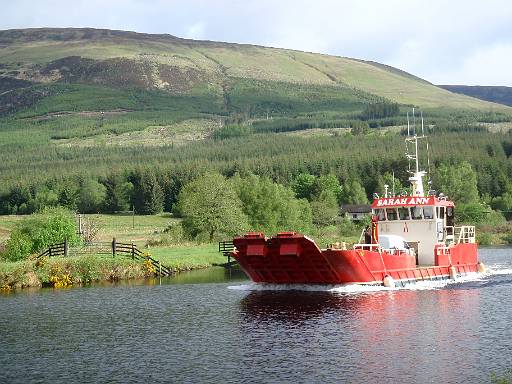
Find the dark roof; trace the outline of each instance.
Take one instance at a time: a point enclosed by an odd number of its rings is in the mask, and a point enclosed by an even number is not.
[[[371,211],[371,205],[367,204],[354,204],[352,205],[348,204],[346,205],[342,205],[341,208],[341,212],[342,214],[347,213],[370,213]]]

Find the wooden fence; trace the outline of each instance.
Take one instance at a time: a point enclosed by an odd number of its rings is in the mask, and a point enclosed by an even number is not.
[[[236,260],[231,260],[232,254],[232,253],[235,247],[234,246],[233,241],[220,241],[218,244],[218,251],[228,258],[228,259],[227,263],[223,264],[222,266],[226,267],[230,267],[238,262],[234,261]]]
[[[38,258],[45,256],[50,256],[48,257],[57,256],[68,256],[69,254],[69,249],[67,240],[62,243],[60,243],[49,246],[49,248],[39,255],[38,254]]]
[[[111,242],[96,242],[73,248],[69,248],[67,240],[62,243],[50,245],[46,250],[37,256],[39,258],[46,256],[50,257],[59,256],[67,257],[71,254],[76,256],[86,254],[110,254],[114,257],[119,256],[126,257],[130,257],[134,260],[145,262],[149,262],[155,270],[155,274],[162,276],[170,276],[174,274],[173,270],[166,266],[162,265],[160,261],[153,258],[148,254],[138,249],[134,243],[125,243],[117,242],[115,238]]]

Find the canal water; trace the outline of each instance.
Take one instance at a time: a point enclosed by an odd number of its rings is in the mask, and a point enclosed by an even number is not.
[[[446,285],[436,284],[414,286],[409,289],[377,290],[323,287],[293,291],[262,289],[249,283],[241,272],[214,269],[183,274],[173,279],[98,285],[78,288],[25,290],[0,295],[0,383],[54,382],[58,383],[111,382],[125,383],[148,382],[195,383],[403,383],[488,383],[493,372],[500,376],[512,367],[512,248],[486,249],[480,250],[481,259],[493,270],[484,277]]]

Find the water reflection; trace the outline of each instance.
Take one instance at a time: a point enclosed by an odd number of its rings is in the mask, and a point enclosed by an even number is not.
[[[480,290],[442,289],[425,291],[404,291],[352,294],[338,294],[329,292],[265,291],[251,292],[240,301],[240,330],[251,344],[258,345],[265,341],[269,350],[279,350],[281,343],[296,339],[306,342],[303,347],[320,359],[329,359],[340,368],[346,367],[350,372],[345,378],[359,382],[362,378],[381,377],[384,382],[391,381],[400,372],[401,381],[423,382],[417,378],[430,378],[426,381],[457,382],[460,377],[460,370],[471,369],[478,364],[479,329],[480,325],[479,298]]]
[[[172,279],[163,279],[148,287],[147,281],[107,284],[104,288],[93,284],[88,288],[21,290],[0,297],[0,383],[25,382],[180,382],[190,383],[235,382],[360,383],[367,382],[390,383],[402,382],[415,383],[487,383],[491,372],[502,374],[512,366],[512,328],[510,324],[512,306],[508,305],[512,291],[512,251],[491,250],[481,254],[487,266],[500,265],[510,271],[472,282],[452,285],[441,289],[417,291],[406,290],[360,293],[281,291],[248,291],[227,288],[239,285],[222,269],[198,271],[179,276],[183,284],[170,285]],[[244,281],[241,286],[249,285],[243,274],[236,278]]]
[[[340,310],[349,310],[354,309],[358,302],[365,295],[355,296],[340,296],[327,292],[273,291],[255,291],[250,293],[240,301],[240,307],[242,315],[246,320],[261,321],[277,320],[287,322],[299,322],[310,319],[323,317],[326,313],[333,313]]]

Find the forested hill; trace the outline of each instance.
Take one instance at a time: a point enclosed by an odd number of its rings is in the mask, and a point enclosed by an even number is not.
[[[92,29],[62,29],[44,28],[0,31],[0,93],[19,88],[26,88],[38,84],[70,83],[99,85],[117,89],[134,87],[149,90],[158,90],[183,98],[192,98],[196,104],[206,100],[213,105],[199,105],[198,110],[210,110],[213,106],[224,112],[249,109],[257,111],[269,110],[288,111],[308,105],[313,109],[325,109],[325,103],[330,103],[332,107],[352,109],[355,105],[377,99],[384,99],[401,104],[437,107],[488,109],[490,104],[468,97],[454,94],[395,68],[376,63],[341,57],[256,46],[183,39],[168,35],[153,35],[130,32]],[[16,110],[53,93],[51,88],[17,97],[9,93],[3,95],[4,113],[9,103],[9,111]],[[313,87],[314,91],[305,95],[304,86]]]
[[[151,35],[129,32],[89,29],[28,29],[0,31],[0,214],[30,213],[49,206],[61,205],[80,212],[121,211],[133,207],[139,213],[153,213],[176,208],[181,190],[192,180],[206,173],[219,173],[229,179],[262,177],[261,194],[275,196],[266,188],[271,180],[288,188],[298,184],[317,185],[311,193],[296,193],[297,197],[309,198],[317,221],[321,221],[326,208],[337,217],[339,203],[361,204],[392,181],[409,185],[402,133],[412,106],[421,108],[432,149],[431,170],[456,169],[458,180],[470,180],[473,197],[480,196],[504,211],[512,211],[512,108],[449,92],[403,71],[382,64],[347,58],[258,46],[188,40],[166,35]],[[323,193],[323,185],[343,186],[344,195]],[[286,188],[284,195],[295,194]]]
[[[439,87],[443,88],[452,92],[462,94],[483,100],[506,105],[512,106],[512,87],[502,86],[477,86],[455,85],[439,85]]]

